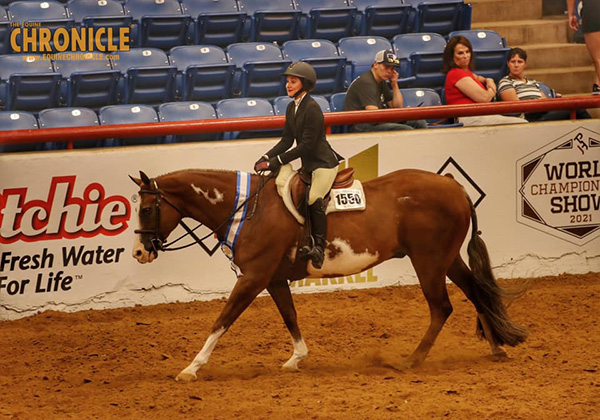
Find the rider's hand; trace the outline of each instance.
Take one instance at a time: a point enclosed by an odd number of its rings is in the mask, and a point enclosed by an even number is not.
[[[267,165],[260,165],[261,163],[270,161],[267,155],[263,155],[254,165],[254,171],[258,173],[259,172],[268,169]]]
[[[270,159],[269,160],[269,165],[268,169],[273,173],[277,172],[281,166],[281,164],[278,157],[274,157]]]

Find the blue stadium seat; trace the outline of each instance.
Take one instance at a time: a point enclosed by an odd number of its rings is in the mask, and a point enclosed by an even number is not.
[[[219,119],[239,118],[265,116],[274,116],[274,111],[272,105],[268,100],[261,98],[231,98],[219,101],[216,105],[217,114]],[[228,132],[224,133],[224,140],[229,140],[247,138],[258,138],[279,136],[282,130],[263,130],[261,131],[237,132]]]
[[[221,0],[217,1],[195,0],[183,0],[188,13],[194,18],[196,24],[195,39],[195,43],[215,45],[223,47],[233,43],[241,42],[242,40],[247,15],[239,10],[236,0]]]
[[[401,91],[404,101],[404,108],[413,107],[419,107],[442,106],[441,98],[435,90],[426,88],[403,88]],[[442,128],[459,127],[464,124],[454,123],[454,119],[441,119],[437,118],[427,120],[429,128]]]
[[[344,111],[344,105],[346,94],[346,92],[339,92],[341,93],[336,93],[332,95],[330,99],[331,111],[334,112],[340,112]],[[332,133],[348,133],[348,125],[343,125],[341,126],[332,126]]]
[[[333,93],[343,90],[344,86],[345,76],[346,58],[338,56],[337,48],[331,41],[325,40],[291,40],[283,44],[282,51],[284,58],[293,62],[298,61],[304,61],[310,63],[314,68],[317,75],[317,83],[313,93],[318,94],[330,95]]]
[[[32,113],[19,111],[0,111],[0,127],[2,131],[26,130],[33,129],[38,129],[38,123],[35,117]],[[36,151],[41,150],[41,143],[24,143],[20,144],[0,145],[0,153]]]
[[[0,56],[0,109],[34,111],[59,106],[61,75],[54,71],[51,60],[41,60],[41,55],[14,54]]]
[[[537,83],[540,88],[541,91],[545,94],[547,98],[556,98],[557,96],[556,91],[548,86],[547,84],[538,81]]]
[[[152,47],[160,48],[166,50],[179,45],[184,45],[192,43],[190,28],[193,22],[191,17],[186,11],[182,12],[180,3],[176,0],[127,0],[125,6],[127,10],[131,15],[137,28],[137,46]]]
[[[374,61],[376,52],[387,49],[392,49],[392,44],[386,39],[382,37],[358,36],[357,37],[341,38],[338,43],[338,50],[341,56],[345,57],[351,65],[347,66],[346,75],[346,84],[348,85],[355,79],[370,69]]]
[[[86,108],[58,108],[46,109],[39,112],[38,119],[40,128],[78,127],[95,126],[99,126],[99,119],[97,115],[92,109]],[[90,148],[101,146],[101,142],[94,140],[82,141],[73,141],[73,146],[75,149]],[[55,149],[66,149],[66,142],[56,142],[48,144],[46,148]]]
[[[235,84],[240,95],[244,97],[266,97],[271,98],[285,94],[285,80],[281,75],[291,63],[291,61],[283,59],[281,51],[277,46],[272,43],[258,42],[249,42],[247,43],[239,43],[230,45],[227,49],[227,53],[230,63],[234,63],[238,69]]]
[[[273,99],[273,108],[276,115],[285,115],[288,104],[293,100],[288,96],[281,96]],[[331,106],[328,100],[324,96],[311,94],[311,96],[319,105],[324,113],[331,112]]]
[[[399,71],[401,79],[400,86],[409,86],[414,85],[420,87],[431,87],[440,88],[444,85],[445,76],[441,71],[443,64],[443,52],[446,44],[446,40],[441,35],[433,33],[417,33],[415,34],[401,34],[394,37],[392,42],[396,53],[402,64]]]
[[[216,112],[214,108],[211,104],[204,102],[178,102],[166,103],[159,106],[158,111],[160,122],[169,121],[191,121],[216,119]],[[199,134],[176,135],[169,135],[166,139],[166,143],[218,140],[220,133],[197,133]]]
[[[282,43],[282,42],[298,38],[300,29],[300,25],[301,11],[295,9],[292,0],[273,2],[268,3],[263,0],[238,0],[239,7],[241,12],[245,12],[249,18],[246,25],[248,27],[249,39],[252,41],[262,41]]]
[[[235,65],[228,63],[225,53],[219,46],[203,45],[201,46],[181,46],[172,48],[169,53],[170,63],[177,67],[179,80],[177,85],[180,92],[178,96],[189,101],[205,101],[212,102],[231,97],[233,92],[233,79],[235,72]]]
[[[3,54],[9,52],[10,40],[10,34],[11,30],[9,22],[8,16],[4,8],[0,8],[0,54]]]
[[[129,46],[133,46],[134,36],[131,29],[133,20],[131,16],[126,13],[122,3],[115,0],[71,0],[66,4],[71,17],[75,20],[75,23],[86,28],[98,28],[102,27],[107,29],[111,28],[113,32],[112,41],[113,45],[118,47],[120,42],[119,33],[120,28],[130,28],[129,34],[130,40]],[[107,42],[108,34],[101,37],[103,43]]]
[[[74,20],[68,16],[66,8],[60,3],[52,0],[36,1],[16,1],[9,3],[8,12],[9,19],[13,22],[39,22],[42,27],[50,29],[52,34],[59,28],[63,28],[69,31],[74,25]],[[18,52],[32,52],[32,48],[29,44],[23,50],[22,41],[22,35],[18,35],[15,40],[20,49]],[[51,36],[49,43],[52,49],[54,44]],[[39,45],[39,37],[36,45]]]
[[[63,86],[61,96],[66,104],[73,107],[90,107],[95,108],[117,103],[120,74],[118,70],[113,70],[110,61],[106,58],[101,59],[98,53],[86,53],[87,58],[76,60],[54,60],[55,71],[61,74],[63,79]]]
[[[475,60],[475,66],[477,74],[494,79],[497,83],[508,71],[507,62],[508,55],[510,48],[506,47],[505,41],[497,32],[489,30],[468,30],[466,31],[455,31],[449,34],[449,39],[455,36],[463,36],[468,39],[471,43]]]
[[[114,68],[120,71],[122,75],[120,90],[125,103],[133,104],[133,103],[156,104],[173,101],[175,93],[175,80],[178,68],[169,64],[169,59],[164,51],[154,48],[135,48],[119,53],[119,59],[112,62]]]
[[[404,0],[404,3],[413,5],[411,6],[417,10],[413,22],[413,32],[426,32],[437,33],[446,36],[452,31],[470,29],[471,19],[471,4],[464,5],[463,0]]]
[[[158,117],[155,110],[151,106],[143,105],[110,105],[100,109],[99,114],[101,125],[119,125],[126,124],[149,123],[158,122]],[[162,142],[163,138],[159,136],[160,137],[129,138],[115,138],[106,140],[106,146],[110,147],[115,146],[123,146],[149,144],[157,144]]]
[[[413,11],[414,10],[409,4],[403,4],[401,0],[349,0],[349,5],[357,7],[359,13],[356,22],[356,33],[369,36],[381,36],[390,39],[397,34],[409,32]]]
[[[304,38],[313,39],[327,39],[335,42],[344,37],[349,37],[354,35],[354,29],[357,12],[357,8],[348,6],[347,0],[295,0],[297,9],[301,10],[303,15],[303,23],[300,24],[303,31]]]

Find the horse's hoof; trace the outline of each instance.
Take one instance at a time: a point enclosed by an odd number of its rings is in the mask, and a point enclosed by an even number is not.
[[[281,367],[282,370],[290,372],[297,372],[300,370],[297,363],[293,363],[285,362]]]
[[[493,352],[492,350],[492,355],[498,357],[508,357],[508,353],[507,352],[502,346],[498,346]]]
[[[197,379],[197,377],[195,374],[183,371],[177,375],[176,380],[177,382],[188,383],[193,381]]]

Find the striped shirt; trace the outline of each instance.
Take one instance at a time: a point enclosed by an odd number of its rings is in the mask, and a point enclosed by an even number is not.
[[[498,95],[505,91],[509,89],[513,89],[515,90],[519,100],[539,99],[543,98],[542,93],[537,81],[531,79],[525,78],[525,81],[521,81],[511,78],[509,75],[502,78],[499,83],[498,88]]]

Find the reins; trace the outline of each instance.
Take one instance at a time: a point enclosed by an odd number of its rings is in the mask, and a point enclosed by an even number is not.
[[[260,191],[275,174],[264,176],[260,171],[259,176],[258,185],[255,191],[249,196],[235,209],[231,213],[225,220],[203,237],[199,238],[194,232],[204,224],[200,223],[192,229],[183,221],[184,213],[173,203],[161,193],[155,179],[150,179],[155,189],[140,190],[138,194],[152,194],[156,195],[156,222],[154,230],[148,229],[138,229],[133,232],[137,234],[142,233],[149,233],[155,235],[150,241],[155,252],[162,251],[177,251],[198,244],[208,255],[212,256],[217,248],[209,249],[202,241],[213,235],[226,224],[230,222],[237,212],[241,210],[251,199],[255,198],[251,212],[246,216],[246,220],[251,219],[255,212],[257,207]],[[178,212],[182,218],[178,223],[187,232],[171,242],[167,242],[160,237],[159,233],[161,200],[168,204]],[[195,241],[174,248],[173,245],[188,235]]]

